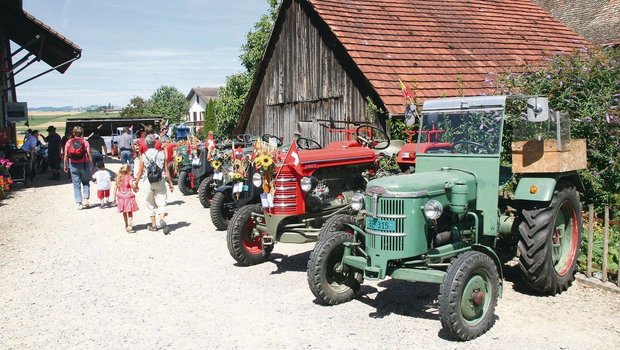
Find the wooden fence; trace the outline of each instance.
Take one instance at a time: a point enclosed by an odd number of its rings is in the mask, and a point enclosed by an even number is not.
[[[587,244],[588,242],[587,258],[586,275],[589,279],[593,277],[592,271],[593,269],[592,262],[593,258],[594,234],[594,222],[603,222],[603,248],[601,272],[602,272],[601,281],[608,282],[609,263],[610,225],[620,225],[620,221],[611,221],[609,214],[609,206],[604,206],[604,219],[596,218],[594,214],[595,213],[593,205],[589,205],[589,209],[587,223],[588,227]],[[620,267],[617,271],[617,284],[620,288]]]

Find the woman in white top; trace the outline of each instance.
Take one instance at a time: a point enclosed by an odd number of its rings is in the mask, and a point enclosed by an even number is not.
[[[137,185],[145,195],[146,207],[151,219],[151,225],[147,228],[151,231],[156,231],[163,228],[165,234],[169,233],[164,219],[167,214],[166,209],[167,192],[166,185],[166,179],[170,190],[173,193],[173,183],[169,173],[165,171],[168,167],[168,163],[166,155],[164,151],[155,149],[156,135],[151,134],[146,136],[145,142],[147,146],[147,150],[140,156],[138,164],[138,172],[136,177]],[[148,179],[148,169],[151,164],[156,164],[160,171],[161,175],[159,180],[152,182]],[[157,213],[160,216],[159,225],[157,223]]]

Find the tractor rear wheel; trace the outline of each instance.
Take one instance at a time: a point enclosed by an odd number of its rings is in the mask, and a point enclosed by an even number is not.
[[[191,195],[196,193],[194,189],[190,188],[190,177],[188,172],[186,171],[181,171],[178,178],[178,187],[180,191],[183,195]]]
[[[252,212],[259,212],[262,210],[260,205],[248,205],[238,210],[230,221],[227,234],[227,244],[230,255],[240,264],[244,266],[249,266],[259,264],[266,261],[271,252],[271,247],[268,249],[263,249],[261,235],[255,235],[254,229],[257,226],[252,218]]]
[[[212,197],[213,199],[214,182],[213,178],[210,176],[203,179],[200,184],[198,188],[198,197],[200,202],[204,208],[209,208]]]
[[[358,224],[357,220],[353,216],[346,214],[336,214],[330,218],[322,225],[320,230],[318,234],[318,241],[322,240],[324,236],[330,235],[336,232],[343,231],[352,234],[354,233],[352,229],[345,224],[348,224],[357,226]]]
[[[574,187],[568,186],[562,186],[555,191],[551,202],[548,207],[522,211],[522,221],[519,226],[519,240],[518,247],[520,255],[519,264],[524,281],[535,290],[547,294],[554,295],[560,293],[568,288],[574,280],[582,235],[581,205],[578,193]]]
[[[444,281],[440,286],[439,295],[439,310],[442,326],[450,335],[459,340],[464,341],[473,339],[483,334],[490,329],[494,322],[494,311],[497,303],[499,291],[499,277],[496,265],[488,255],[477,251],[467,251],[456,258],[448,268]]]
[[[213,225],[219,230],[226,230],[228,227],[229,221],[233,216],[234,213],[231,210],[226,204],[227,200],[225,193],[221,192],[216,192],[213,197],[210,204],[210,215]]]
[[[346,232],[334,232],[334,233],[326,235],[318,242],[311,254],[308,263],[307,276],[310,289],[317,299],[328,305],[336,305],[352,300],[359,289],[363,279],[362,273],[352,268],[342,264],[342,260],[344,252],[345,243],[354,241],[354,236]]]

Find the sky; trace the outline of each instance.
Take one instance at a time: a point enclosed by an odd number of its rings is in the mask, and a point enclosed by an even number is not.
[[[82,50],[82,57],[73,63],[63,75],[55,71],[16,88],[19,102],[27,102],[29,108],[48,106],[67,106],[112,105],[125,107],[133,96],[149,98],[156,89],[164,85],[175,87],[185,95],[194,87],[217,87],[224,84],[226,76],[243,71],[239,58],[241,46],[247,33],[268,9],[267,0],[45,0],[23,0],[23,9],[78,45]],[[33,65],[16,76],[16,83],[51,68],[41,61]],[[12,51],[18,47],[13,44]]]

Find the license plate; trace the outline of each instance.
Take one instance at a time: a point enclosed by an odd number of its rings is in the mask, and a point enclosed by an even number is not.
[[[366,223],[367,228],[369,229],[383,231],[395,231],[396,229],[396,222],[384,219],[378,218],[367,218]]]
[[[222,180],[223,178],[223,173],[221,172],[215,172],[213,175],[213,179],[216,180]]]

